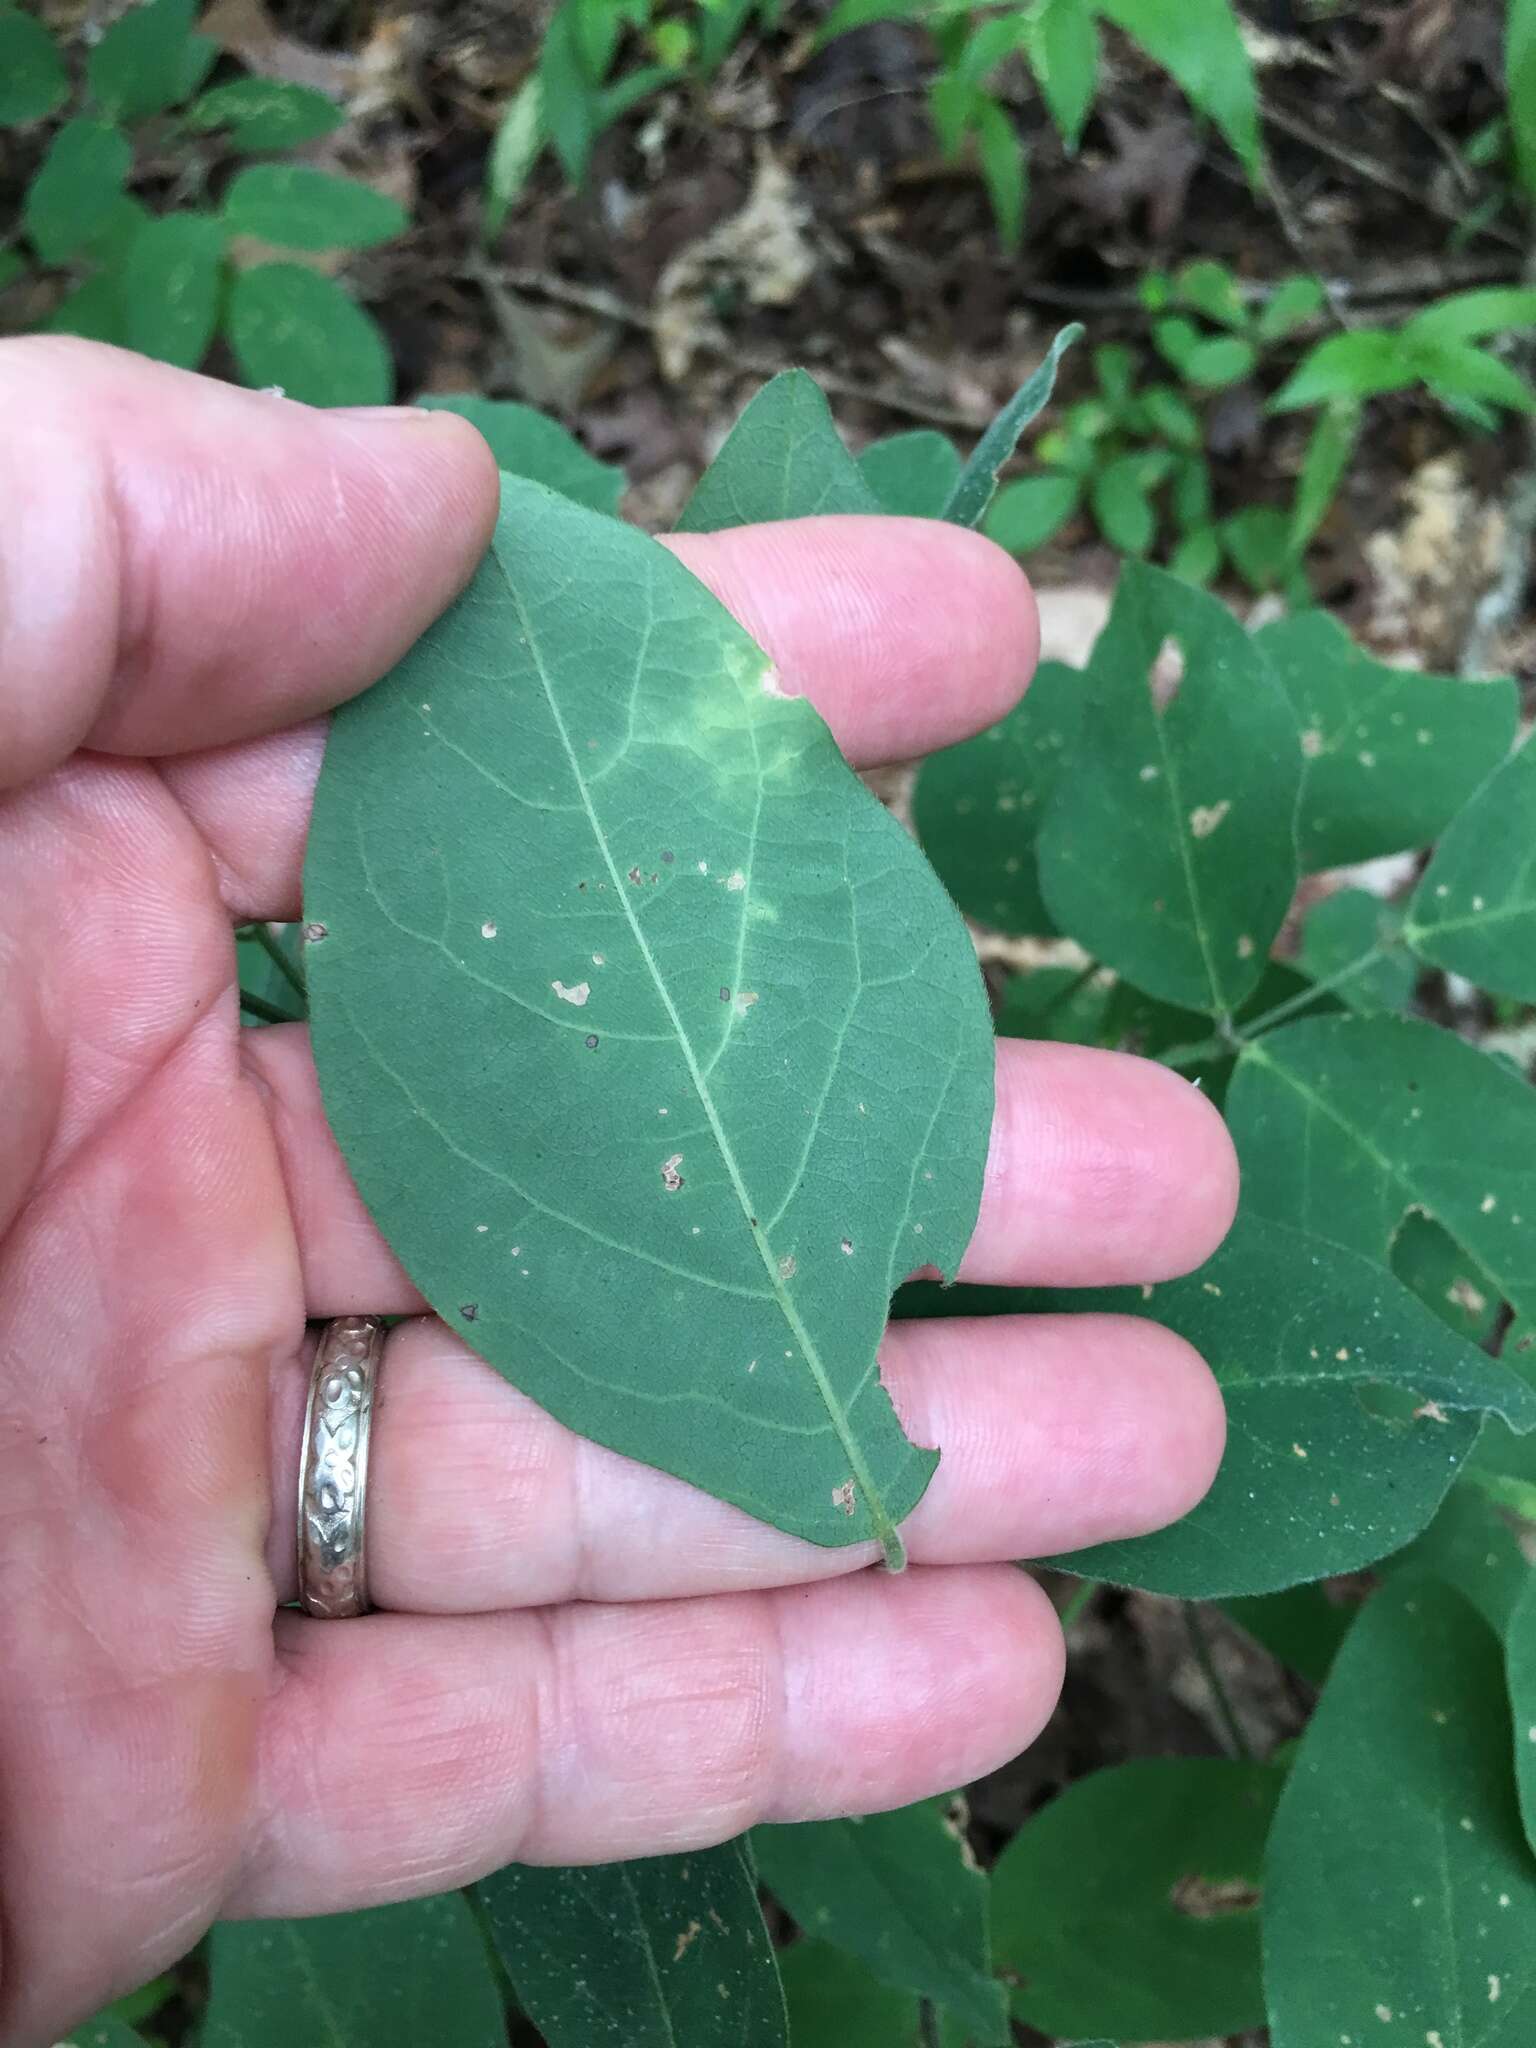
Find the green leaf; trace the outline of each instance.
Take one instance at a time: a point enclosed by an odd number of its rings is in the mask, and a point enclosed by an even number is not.
[[[616,515],[626,482],[622,469],[596,459],[559,423],[527,405],[470,395],[430,395],[421,396],[416,403],[427,409],[452,411],[475,426],[490,446],[500,469],[544,484],[573,501],[609,515]]]
[[[1536,1575],[1528,1574],[1522,1591],[1508,1621],[1506,1639],[1507,1680],[1514,1725],[1514,1743],[1518,1797],[1528,1842],[1536,1850]]]
[[[1177,464],[1173,473],[1172,498],[1175,519],[1181,530],[1187,532],[1210,527],[1213,521],[1212,494],[1209,466],[1202,454],[1197,453],[1184,456]]]
[[[1068,1571],[1182,1597],[1213,1600],[1265,1593],[1360,1568],[1402,1547],[1428,1525],[1477,1436],[1477,1416],[1509,1414],[1522,1432],[1536,1428],[1536,1384],[1456,1337],[1374,1260],[1245,1209],[1220,1253],[1193,1277],[1142,1289],[1052,1291],[975,1287],[949,1291],[920,1283],[902,1288],[892,1311],[897,1316],[1117,1312],[1156,1321],[1180,1333],[1207,1358],[1223,1391],[1230,1420],[1226,1458],[1206,1500],[1174,1528],[1135,1540],[1106,1544],[1051,1561]]]
[[[1176,1329],[1203,1353],[1223,1388],[1229,1415],[1229,1449],[1213,1488],[1200,1505],[1176,1527],[1128,1542],[1101,1545],[1057,1561],[1070,1571],[1196,1599],[1262,1593],[1365,1566],[1409,1541],[1428,1524],[1476,1437],[1478,1415],[1498,1411],[1523,1431],[1536,1427],[1536,1388],[1456,1336],[1375,1262],[1273,1218],[1255,1203],[1248,1206],[1222,1250],[1197,1275],[1148,1289],[1014,1296],[1016,1308],[1129,1313]],[[1241,1150],[1250,1186],[1257,1176],[1252,1146]],[[971,1308],[967,1289],[955,1313]]]
[[[1477,342],[1487,336],[1536,325],[1536,288],[1500,286],[1457,293],[1438,299],[1403,325],[1404,339],[1438,342]]]
[[[826,1942],[802,1938],[778,1954],[793,2048],[910,2048],[919,2041],[919,2001],[912,1995],[881,1984],[855,1958]]]
[[[759,0],[703,0],[697,31],[698,44],[697,64],[702,77],[709,78],[747,32],[753,16],[759,9]],[[763,10],[766,19],[770,18],[774,0],[769,0],[769,7]]]
[[[81,2023],[65,2037],[64,2048],[144,2048],[145,2037],[131,2025],[110,2012],[104,2012],[91,2021]]]
[[[1344,334],[1329,336],[1315,345],[1269,404],[1272,411],[1285,411],[1344,400],[1349,401],[1403,389],[1419,380],[1421,373],[1414,361],[1412,351],[1398,332],[1363,328]]]
[[[473,1919],[458,1894],[327,1918],[221,1924],[210,1936],[210,1998],[199,2039],[204,2048],[271,2048],[294,2041],[325,2042],[328,2048],[417,2048],[429,2040],[435,2048],[498,2048],[506,2040],[501,1998]]]
[[[1528,190],[1536,193],[1536,0],[1509,0],[1506,27],[1506,82],[1509,120],[1520,175]]]
[[[626,74],[598,95],[596,120],[598,133],[602,132],[660,89],[675,82],[676,72],[664,64],[639,68]]]
[[[1000,236],[1006,248],[1017,249],[1021,242],[1028,187],[1027,157],[1011,116],[1003,106],[991,98],[981,97],[976,107],[974,121],[981,170]]]
[[[54,112],[68,98],[69,84],[64,63],[52,38],[42,24],[28,14],[9,9],[0,10],[0,127],[20,125],[40,120]]]
[[[283,151],[336,130],[345,120],[343,108],[321,91],[302,85],[253,75],[221,84],[204,93],[187,108],[183,118],[189,127],[202,132],[226,127],[228,147],[239,152]]]
[[[1132,399],[1138,368],[1135,352],[1124,344],[1107,344],[1093,350],[1093,363],[1095,378],[1107,403],[1118,411]]]
[[[761,1880],[808,1934],[830,1941],[851,1953],[884,1984],[919,1994],[950,2012],[980,2048],[995,2048],[1010,2041],[1005,1992],[992,1975],[987,1927],[988,1884],[940,1802],[931,1801],[867,1818],[755,1829],[753,1840]]]
[[[817,47],[853,30],[879,21],[910,18],[930,12],[931,0],[840,0],[819,28],[816,38]]]
[[[133,121],[158,113],[181,100],[197,0],[146,0],[132,7],[108,28],[86,57],[86,76],[89,92],[103,111],[117,119]]]
[[[1229,557],[1250,588],[1258,592],[1273,590],[1283,582],[1292,561],[1291,523],[1285,512],[1270,506],[1246,506],[1221,523],[1220,536]]]
[[[985,87],[990,76],[1003,61],[1020,49],[1027,33],[1026,22],[1020,14],[1014,13],[980,18],[966,36],[953,69],[954,76],[972,86]]]
[[[916,835],[944,884],[965,915],[1010,933],[1045,934],[1055,930],[1040,891],[1035,845],[1046,810],[1076,744],[1090,682],[1083,673],[1059,662],[1043,662],[1023,700],[1004,720],[971,739],[934,754],[920,766],[911,801]]]
[[[975,126],[979,110],[985,102],[981,90],[954,71],[947,71],[936,77],[927,94],[929,112],[941,150],[947,159],[954,160],[958,157],[965,137]]]
[[[182,48],[173,100],[175,104],[191,99],[199,90],[222,53],[219,44],[210,36],[194,33],[188,37]]]
[[[1092,0],[1049,0],[1029,18],[1026,52],[1049,113],[1069,154],[1075,154],[1096,94],[1099,63],[1099,40]]]
[[[1001,467],[1013,456],[1022,435],[1051,399],[1060,359],[1085,330],[1075,323],[1059,332],[1044,362],[1015,394],[988,427],[964,467],[942,515],[951,522],[974,528],[980,525],[994,496]]]
[[[1229,1599],[1221,1603],[1222,1610],[1280,1663],[1319,1689],[1324,1683],[1354,1615],[1355,1607],[1321,1584],[1296,1586],[1274,1594]]]
[[[236,961],[242,1004],[248,995],[265,1007],[283,1010],[298,1020],[307,1007],[299,952],[301,927],[294,922],[265,927],[271,945],[263,945],[257,934],[260,927],[253,925],[236,930]],[[265,1022],[273,1020],[251,1014],[254,1021]],[[274,955],[281,954],[284,967]]]
[[[474,1890],[518,1999],[550,2048],[589,2048],[600,2039],[627,2048],[758,2048],[787,2048],[785,2003],[744,1839],[694,1853],[577,1869],[508,1867],[479,1882]]]
[[[114,202],[120,199],[131,162],[131,146],[120,130],[104,122],[79,117],[65,123],[55,135],[26,193],[22,211],[22,226],[41,260],[49,265],[65,262],[97,236]]]
[[[895,434],[868,445],[858,459],[858,469],[883,510],[895,515],[939,519],[961,471],[960,457],[948,437],[930,428]]]
[[[1112,998],[1114,990],[1107,977],[1093,976],[1085,980],[1080,972],[1067,968],[1036,968],[1011,977],[999,999],[996,1023],[997,1035],[1092,1045],[1103,1044],[1113,1031]],[[1194,1020],[1198,1032],[1201,1020]]]
[[[1047,473],[1005,484],[998,493],[983,521],[983,533],[1016,556],[1029,553],[1054,536],[1074,513],[1081,497],[1081,485],[1077,477]]]
[[[1470,344],[1450,341],[1404,338],[1417,374],[1442,398],[1489,404],[1524,413],[1536,412],[1536,392],[1514,369],[1491,354]]]
[[[1176,448],[1188,451],[1200,450],[1203,440],[1203,429],[1199,415],[1186,399],[1167,385],[1152,385],[1140,393],[1138,403],[1143,422],[1148,430]]]
[[[1141,455],[1131,454],[1116,458],[1093,477],[1089,496],[1096,522],[1105,540],[1121,553],[1133,556],[1143,556],[1151,546],[1156,532],[1156,515],[1143,478]]]
[[[1169,574],[1200,588],[1208,586],[1220,569],[1223,558],[1222,540],[1214,527],[1203,527],[1187,532],[1177,545],[1169,561]]]
[[[1499,1634],[1503,1635],[1531,1578],[1532,1571],[1508,1522],[1478,1489],[1463,1483],[1453,1487],[1433,1522],[1417,1540],[1389,1562],[1392,1570],[1424,1571],[1459,1591]]]
[[[1302,933],[1300,964],[1315,981],[1327,982],[1347,1007],[1363,1014],[1403,1010],[1412,996],[1416,978],[1415,966],[1400,944],[1401,914],[1369,891],[1347,888],[1322,899],[1308,914]],[[1345,979],[1336,979],[1357,961],[1369,962]]]
[[[1299,327],[1318,317],[1327,305],[1327,293],[1315,277],[1299,275],[1282,281],[1268,297],[1259,311],[1256,324],[1257,337],[1262,344],[1271,345],[1287,338]]]
[[[12,249],[0,249],[0,292],[4,292],[21,279],[29,274],[28,265],[18,252]]]
[[[1488,2048],[1529,2038],[1536,2019],[1536,1872],[1521,1834],[1510,1765],[1510,1729],[1496,1637],[1458,1594],[1429,1580],[1404,1574],[1371,1599],[1344,1646],[1289,1776],[1271,1834],[1265,1872],[1265,1970],[1273,2048],[1314,2048],[1341,2040],[1419,2047],[1433,2032],[1450,2048]]]
[[[1226,265],[1211,259],[1198,259],[1185,265],[1173,280],[1177,297],[1186,306],[1214,322],[1240,332],[1247,331],[1248,315],[1236,277]]]
[[[1304,781],[1296,828],[1302,871],[1310,872],[1422,846],[1432,841],[1507,753],[1516,731],[1516,692],[1508,680],[1472,683],[1383,666],[1359,648],[1337,622],[1322,611],[1287,616],[1255,635],[1294,708],[1302,733]]]
[[[708,532],[771,520],[829,513],[859,513],[880,511],[880,503],[839,436],[823,393],[807,372],[792,369],[773,378],[749,402],[691,496],[677,525],[680,532]]]
[[[250,236],[273,245],[309,251],[373,248],[403,232],[409,221],[404,209],[394,200],[350,178],[340,177],[305,166],[268,164],[248,166],[236,174],[223,195],[223,219],[229,233]]]
[[[936,1461],[903,1436],[874,1366],[892,1288],[921,1259],[952,1273],[975,1225],[991,1112],[993,1049],[987,1007],[968,936],[907,834],[853,776],[809,702],[780,692],[766,657],[665,548],[535,485],[507,478],[497,539],[469,590],[380,686],[336,714],[310,835],[305,916],[327,932],[309,967],[316,1055],[330,1121],[375,1218],[425,1294],[483,1355],[569,1426],[823,1545],[879,1538],[889,1554]]]
[[[337,284],[304,266],[272,262],[239,273],[231,289],[226,320],[228,339],[245,382],[256,387],[277,387],[302,402],[320,406],[388,403],[394,392],[394,371],[385,340],[374,321]]]
[[[1536,1003],[1536,742],[1528,741],[1502,764],[1450,823],[1410,903],[1404,937],[1420,956],[1493,992]]]
[[[1203,344],[1205,337],[1197,324],[1183,315],[1179,314],[1154,320],[1152,332],[1154,345],[1165,360],[1176,370],[1182,373],[1195,350]]]
[[[1262,167],[1257,88],[1253,72],[1230,0],[1180,0],[1176,7],[1164,0],[1097,0],[1099,13],[1137,41],[1152,60],[1168,72],[1197,109],[1214,122],[1242,162],[1252,183],[1258,184]]]
[[[1289,541],[1291,558],[1298,561],[1328,514],[1354,450],[1361,423],[1361,407],[1355,400],[1334,401],[1322,411],[1307,441],[1292,510]]]
[[[522,192],[545,145],[546,131],[543,116],[541,79],[537,73],[530,75],[509,102],[498,126],[488,160],[484,201],[484,234],[487,242],[499,234],[514,203]]]
[[[119,275],[113,271],[102,271],[90,277],[63,298],[42,325],[43,332],[74,335],[80,338],[124,345],[126,336],[126,316],[122,301]]]
[[[1070,786],[1063,784],[1044,824],[1039,851],[1043,897],[1057,925],[1128,980],[1163,1000],[1215,1014],[1232,1011],[1258,981],[1296,880],[1291,830],[1302,765],[1292,713],[1262,654],[1222,604],[1159,570],[1133,563],[1125,566],[1109,621],[1089,661],[1089,697]],[[1172,701],[1160,710],[1152,694],[1151,675],[1169,639],[1182,651],[1183,675]]]
[[[144,354],[186,369],[197,369],[210,345],[218,317],[223,276],[225,237],[221,223],[208,216],[180,212],[152,219],[130,242],[120,269],[126,345]]]
[[[1252,344],[1235,336],[1219,336],[1201,340],[1187,352],[1179,368],[1187,381],[1201,389],[1220,389],[1236,384],[1251,374],[1257,361],[1256,351]]]
[[[1506,1066],[1432,1024],[1384,1017],[1299,1020],[1244,1047],[1228,1103],[1228,1116],[1244,1162],[1247,1199],[1260,1214],[1304,1221],[1314,1232],[1383,1260],[1407,1210],[1419,1207],[1443,1225],[1520,1314],[1536,1312],[1536,1092]]]
[[[541,122],[572,185],[583,183],[600,127],[596,88],[600,81],[590,68],[581,37],[579,10],[572,0],[566,0],[549,19],[540,48],[537,76]]]
[[[1001,1854],[992,1877],[996,1961],[1017,1985],[1012,2000],[1014,2016],[1055,2037],[1102,2029],[1130,2040],[1181,2040],[1263,2025],[1258,1886],[1265,1839],[1283,1780],[1271,1767],[1213,1759],[1143,1759],[1080,1777],[1025,1823]]]
[[[1497,1289],[1441,1226],[1419,1211],[1410,1211],[1392,1242],[1391,1264],[1394,1274],[1450,1327],[1480,1348],[1488,1348],[1502,1320],[1503,1305]]]

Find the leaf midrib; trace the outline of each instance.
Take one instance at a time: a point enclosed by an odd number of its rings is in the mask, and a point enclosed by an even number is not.
[[[774,1297],[797,1342],[851,1468],[888,1566],[895,1571],[905,1564],[904,1547],[860,1449],[813,1340],[787,1292],[764,1231],[755,1226],[752,1201],[704,1073],[678,1011],[635,914],[618,867],[596,813],[580,761],[554,693],[532,620],[496,545],[491,553],[523,630],[529,652],[594,839],[638,951],[669,1020],[741,1210],[743,1221],[758,1251]]]

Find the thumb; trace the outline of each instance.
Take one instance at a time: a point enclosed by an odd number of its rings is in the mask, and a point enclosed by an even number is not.
[[[324,412],[166,367],[96,343],[32,338],[0,343],[0,500],[10,512],[0,529],[0,788],[42,773],[80,745],[129,754],[177,753],[258,735],[333,705],[374,681],[451,601],[485,551],[497,509],[497,469],[484,441],[452,413],[406,409]]]

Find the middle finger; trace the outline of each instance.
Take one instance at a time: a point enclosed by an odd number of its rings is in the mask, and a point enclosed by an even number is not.
[[[675,1478],[576,1436],[506,1381],[433,1317],[398,1326],[387,1342],[370,1460],[369,1585],[380,1606],[420,1613],[465,1613],[576,1600],[631,1601],[790,1585],[847,1573],[875,1561],[876,1545],[823,1549],[777,1530]],[[882,1348],[882,1377],[910,1437],[944,1452],[928,1491],[903,1528],[914,1563],[998,1563],[1136,1535],[1171,1522],[1199,1501],[1214,1475],[1225,1437],[1221,1397],[1205,1365],[1181,1338],[1145,1320],[1093,1314],[917,1321],[892,1325]],[[271,1561],[281,1597],[292,1597],[291,1520],[306,1374],[296,1363],[281,1375],[273,1398],[275,1517],[281,1548]]]

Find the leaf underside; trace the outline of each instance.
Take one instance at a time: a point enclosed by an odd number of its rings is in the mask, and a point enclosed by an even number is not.
[[[992,1104],[992,1043],[984,992],[965,929],[910,840],[849,771],[813,708],[780,692],[764,655],[679,563],[650,539],[521,480],[505,479],[499,533],[468,592],[383,683],[337,716],[316,803],[305,882],[314,1041],[327,1112],[365,1200],[417,1286],[478,1352],[571,1427],[825,1546],[876,1538],[899,1561],[895,1524],[915,1505],[937,1459],[904,1437],[879,1379],[876,1353],[893,1288],[918,1265],[953,1274],[977,1215]]]

